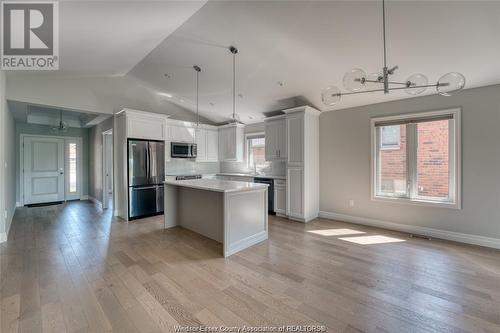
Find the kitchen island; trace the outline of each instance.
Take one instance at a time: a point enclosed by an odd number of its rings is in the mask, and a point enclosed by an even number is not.
[[[227,257],[264,240],[268,239],[267,190],[267,184],[210,179],[196,179],[194,180],[177,180],[165,181],[164,207],[165,211],[165,228],[180,226],[193,231],[223,244],[223,256]]]

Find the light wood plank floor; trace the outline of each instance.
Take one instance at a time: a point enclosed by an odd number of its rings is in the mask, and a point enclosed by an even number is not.
[[[306,225],[274,217],[270,217],[270,239],[227,259],[221,258],[219,244],[181,228],[162,230],[162,216],[129,223],[113,218],[110,211],[102,211],[89,202],[74,202],[58,206],[17,210],[8,241],[0,245],[1,267],[1,332],[167,332],[177,325],[239,326],[244,325],[261,326],[323,324],[332,332],[500,332],[500,251],[436,240],[415,239],[400,233],[319,219]],[[371,241],[377,244],[358,244],[349,241],[352,236],[355,241]]]

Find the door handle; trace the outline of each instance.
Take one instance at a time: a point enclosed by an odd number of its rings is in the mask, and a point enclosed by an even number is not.
[[[60,171],[60,175],[63,175],[65,173],[61,172]]]

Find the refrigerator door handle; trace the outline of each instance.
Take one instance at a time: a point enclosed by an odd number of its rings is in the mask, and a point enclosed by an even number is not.
[[[150,182],[150,160],[149,147],[149,143],[147,143],[145,148],[146,152],[146,180],[149,185]]]

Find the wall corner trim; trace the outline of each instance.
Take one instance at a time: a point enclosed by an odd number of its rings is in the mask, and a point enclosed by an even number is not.
[[[356,216],[325,211],[320,211],[319,217],[322,218],[345,222],[382,228],[390,230],[427,236],[434,238],[448,240],[463,243],[493,248],[500,249],[500,239],[470,234],[461,233],[419,226],[402,224],[380,220],[364,217]]]

